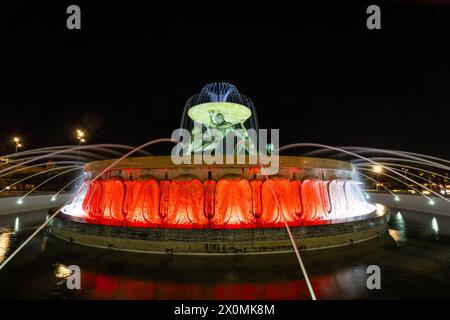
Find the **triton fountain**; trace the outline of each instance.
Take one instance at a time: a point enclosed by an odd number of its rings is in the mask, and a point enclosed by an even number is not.
[[[292,245],[285,228],[291,232],[299,248],[310,249],[343,245],[375,237],[386,230],[388,215],[367,201],[355,176],[355,168],[351,163],[337,160],[296,156],[277,156],[278,143],[261,139],[257,134],[260,130],[255,107],[249,98],[241,94],[233,85],[222,83],[208,85],[186,102],[180,127],[194,138],[178,143],[178,150],[186,151],[181,157],[190,161],[175,161],[173,156],[128,157],[121,160],[103,160],[86,163],[84,167],[84,185],[73,201],[62,208],[60,213],[51,223],[50,230],[55,236],[84,245],[116,249],[158,253],[209,254],[262,253],[292,251]],[[260,158],[276,157],[276,174],[268,174]],[[215,159],[226,157],[226,161],[206,161],[205,153]],[[198,162],[197,154],[202,156]]]

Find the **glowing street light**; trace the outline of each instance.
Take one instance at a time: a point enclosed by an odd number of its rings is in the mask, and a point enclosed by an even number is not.
[[[372,168],[373,171],[377,173],[381,173],[383,171],[382,167],[378,165],[374,165]]]
[[[15,137],[14,136],[13,141],[15,144],[15,153],[17,153],[18,149],[22,147],[22,144],[20,143],[20,139],[19,137]]]
[[[79,143],[80,146],[81,144],[86,142],[85,133],[85,132],[79,129],[77,129],[76,132],[76,137]]]
[[[380,179],[379,174],[383,171],[381,166],[377,165],[373,165],[372,167],[372,171],[376,173],[377,175],[377,177],[376,190],[379,191],[379,185],[382,186],[382,184],[380,184],[379,179]]]
[[[84,142],[85,142],[85,134],[82,130],[78,129],[76,130],[77,136],[77,140],[78,140],[80,144]]]
[[[79,146],[77,158],[77,161],[79,161],[80,151],[81,144],[86,142],[85,135],[85,134],[82,130],[78,129],[76,130],[77,138]]]

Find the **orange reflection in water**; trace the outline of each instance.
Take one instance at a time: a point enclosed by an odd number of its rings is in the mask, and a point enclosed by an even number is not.
[[[211,299],[294,299],[305,296],[304,291],[306,287],[303,287],[304,283],[300,280],[290,281],[273,282],[261,284],[255,283],[231,284],[210,284],[180,283],[168,281],[142,280],[130,279],[96,273],[84,272],[82,276],[82,281],[85,291],[90,293],[88,298],[93,299],[192,299],[196,300]]]
[[[7,228],[1,228],[0,231],[0,263],[2,263],[7,257],[7,255],[9,251],[11,243],[12,231]]]
[[[177,299],[184,300],[188,299],[199,300],[211,299],[226,300],[266,300],[311,299],[304,279],[274,280],[263,282],[219,283],[198,283],[167,281],[163,281],[151,279],[146,280],[123,277],[87,271],[82,272],[83,297],[90,299]],[[365,274],[362,269],[356,267],[352,269],[346,269],[337,273],[310,277],[311,283],[316,294],[319,299],[334,298],[337,291],[338,293],[344,285],[349,296],[358,297],[366,290],[364,278]]]

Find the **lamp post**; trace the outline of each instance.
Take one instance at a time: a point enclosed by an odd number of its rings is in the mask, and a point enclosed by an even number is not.
[[[22,147],[22,144],[20,142],[20,138],[18,137],[14,137],[13,142],[14,140],[15,146],[15,153],[17,153],[18,149]]]
[[[380,174],[383,170],[383,168],[382,167],[378,165],[374,165],[372,168],[372,171],[376,173],[377,178],[376,181],[377,181],[376,186],[376,190],[379,191],[379,184],[381,184],[380,181]]]
[[[85,134],[82,130],[78,129],[77,128],[76,134],[77,132],[77,138],[79,146],[77,158],[77,162],[79,161],[81,145],[83,143],[85,143]]]

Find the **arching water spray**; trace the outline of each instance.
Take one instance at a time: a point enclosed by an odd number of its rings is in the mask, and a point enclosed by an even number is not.
[[[101,176],[120,162],[135,152],[151,145],[159,143],[168,143],[166,142],[174,143],[178,143],[178,141],[165,138],[154,140],[145,143],[128,152],[120,158],[115,161],[96,176],[88,183],[83,185],[77,193],[70,200],[65,203],[65,205],[69,205],[73,200],[76,197],[85,190],[91,183],[95,181]],[[0,272],[31,240],[53,220],[61,211],[61,207],[57,210],[37,229],[25,240],[22,243],[19,247],[4,260],[0,266]]]

